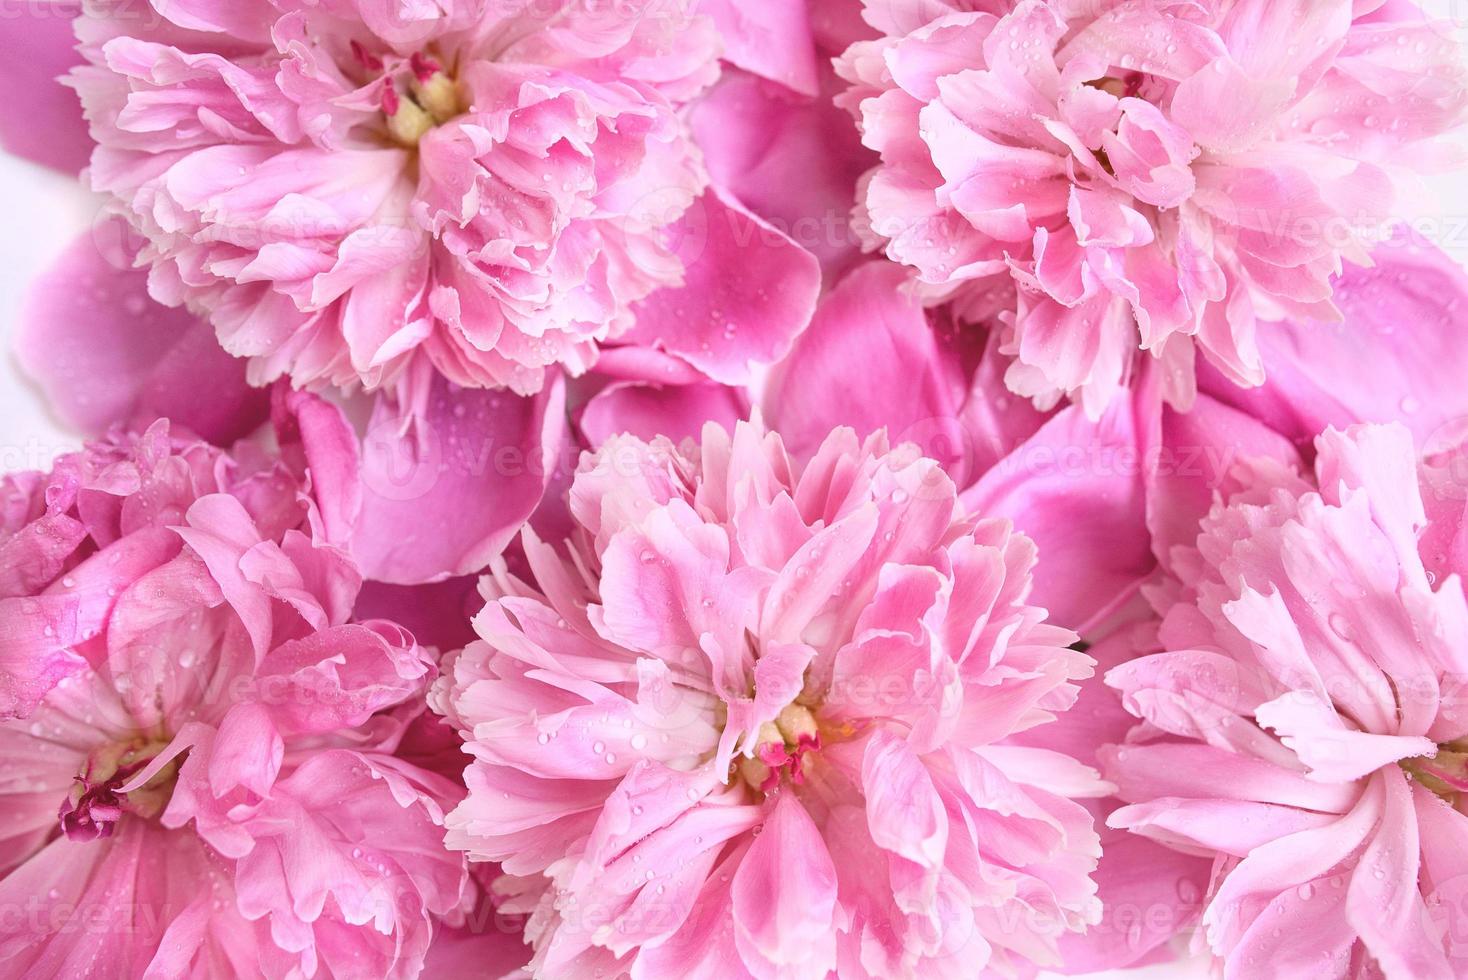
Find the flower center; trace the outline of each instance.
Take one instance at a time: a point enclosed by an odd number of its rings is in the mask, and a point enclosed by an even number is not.
[[[465,107],[458,84],[438,59],[416,51],[406,63],[406,71],[400,69],[382,75],[381,109],[389,137],[399,145],[410,148],[416,147],[424,135],[435,127],[460,115]],[[358,63],[369,72],[382,73],[385,66],[384,60],[353,41],[352,52]]]
[[[1400,760],[1400,767],[1425,787],[1449,803],[1456,804],[1460,794],[1468,791],[1468,740],[1458,740],[1439,747],[1439,751],[1432,757],[1421,756]]]
[[[774,722],[765,722],[761,727],[755,756],[740,758],[736,764],[738,773],[751,787],[767,793],[776,787],[785,774],[795,786],[804,783],[804,756],[820,749],[822,742],[820,730],[814,715],[809,708],[798,702],[792,702],[781,710]]]
[[[1090,86],[1104,91],[1118,99],[1137,96],[1142,86],[1143,76],[1137,72],[1130,72],[1125,77],[1105,76],[1086,83]]]
[[[76,784],[59,808],[58,815],[63,832],[71,840],[89,841],[111,836],[118,821],[126,812],[147,818],[157,817],[165,808],[171,798],[179,768],[179,760],[175,757],[155,773],[142,785],[123,793],[123,788],[146,770],[156,757],[170,744],[166,741],[107,746],[92,754],[83,773],[75,777]]]

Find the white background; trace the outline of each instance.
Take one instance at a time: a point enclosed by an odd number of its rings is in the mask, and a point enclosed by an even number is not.
[[[23,380],[12,352],[12,340],[19,323],[22,302],[31,279],[49,266],[64,247],[87,228],[97,209],[90,196],[82,191],[77,180],[0,153],[0,329],[5,349],[0,359],[0,467],[13,468],[23,461],[31,466],[38,453],[53,455],[77,444],[77,438],[48,416],[37,392]]]
[[[80,438],[49,415],[37,391],[24,380],[11,353],[11,339],[17,330],[24,297],[31,279],[50,265],[65,246],[89,227],[97,212],[97,204],[73,179],[0,153],[0,342],[5,346],[0,358],[0,470],[16,468],[21,462],[30,466],[80,445]],[[1468,175],[1468,171],[1429,178],[1409,190],[1409,199],[1403,203],[1403,216],[1462,263],[1468,266]],[[1161,980],[1181,980],[1188,976],[1207,976],[1199,966],[1186,970],[1173,963],[1144,970],[1110,975]],[[1429,0],[1421,5],[1435,13],[1455,16],[1468,39],[1468,0]],[[1468,151],[1467,133],[1457,141]],[[6,93],[3,97],[14,98],[21,93]]]

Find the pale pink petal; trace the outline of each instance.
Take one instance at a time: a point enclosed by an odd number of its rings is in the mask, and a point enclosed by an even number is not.
[[[1091,662],[1027,600],[1036,547],[1005,520],[964,517],[952,481],[916,448],[838,428],[804,460],[757,419],[727,428],[708,423],[697,442],[614,436],[581,461],[570,491],[572,534],[554,546],[522,534],[523,565],[499,560],[480,586],[487,605],[474,621],[481,640],[448,658],[432,702],[466,739],[468,796],[447,819],[449,847],[504,865],[528,913],[534,970],[551,975],[787,976],[823,980],[830,972],[970,974],[979,962],[1014,974],[1056,961],[1057,936],[1100,919],[1092,881],[1098,846],[1090,812],[1072,799],[1105,790],[1092,770],[1047,750],[997,742],[1051,722],[1070,705]],[[1023,908],[1046,924],[1014,930],[1004,919]]]
[[[772,814],[736,872],[731,886],[736,942],[741,954],[757,963],[766,963],[793,976],[822,977],[834,964],[834,936],[831,929],[836,903],[836,870],[814,823],[801,804],[788,794],[775,802]]]
[[[88,173],[92,185],[140,236],[153,297],[206,315],[225,349],[244,359],[255,382],[288,377],[295,387],[381,390],[412,415],[432,378],[464,387],[529,395],[591,369],[603,349],[629,344],[672,351],[719,382],[744,382],[751,366],[778,358],[804,324],[818,284],[814,260],[754,217],[718,201],[685,118],[695,102],[719,78],[720,53],[814,96],[819,66],[804,4],[770,4],[757,10],[723,3],[677,11],[629,12],[598,6],[481,9],[462,3],[309,7],[279,0],[223,5],[207,0],[182,0],[154,17],[122,17],[88,7],[77,25],[81,56],[68,81],[80,97],[97,144]],[[700,332],[658,307],[703,301],[711,287],[728,308],[699,311]],[[721,340],[729,315],[749,318],[741,344]],[[725,291],[722,270],[731,261],[746,271],[739,288]],[[683,240],[704,237],[718,270]]]
[[[1010,389],[1046,410],[1065,397],[1082,403],[1094,419],[1151,359],[1165,372],[1161,392],[1179,410],[1190,406],[1200,370],[1212,385],[1258,386],[1269,374],[1267,351],[1280,322],[1339,320],[1337,276],[1346,265],[1367,266],[1371,244],[1392,219],[1408,168],[1428,173],[1452,167],[1462,151],[1446,138],[1468,113],[1468,74],[1446,28],[1409,3],[1215,4],[1185,16],[1180,8],[1131,0],[1103,3],[955,3],[948,0],[884,0],[860,5],[869,31],[853,29],[840,11],[821,12],[832,26],[817,33],[850,42],[834,64],[848,88],[837,96],[881,161],[857,185],[856,227],[866,246],[913,269],[925,304],[966,303],[994,292],[995,279],[1014,288],[1007,310]],[[1323,382],[1315,406],[1330,406],[1330,386]]]
[[[1433,928],[1419,887],[1420,845],[1411,789],[1404,775],[1388,772],[1383,776],[1385,801],[1381,827],[1366,847],[1351,878],[1346,901],[1346,918],[1386,973],[1425,978],[1446,978],[1454,976]]]

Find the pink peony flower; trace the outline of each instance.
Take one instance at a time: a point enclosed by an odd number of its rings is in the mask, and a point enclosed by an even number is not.
[[[1036,549],[1004,522],[963,517],[951,481],[910,445],[889,450],[883,433],[860,442],[850,430],[836,430],[804,466],[791,461],[779,437],[756,423],[705,427],[700,444],[618,437],[584,459],[569,496],[577,530],[561,552],[526,530],[522,542],[534,585],[500,567],[481,584],[488,603],[475,622],[480,637],[447,666],[434,697],[470,743],[469,798],[449,816],[449,843],[479,860],[503,862],[505,908],[527,911],[536,972],[553,977],[679,977],[973,976],[984,968],[1010,975],[1057,962],[1057,942],[1100,917],[1090,874],[1099,852],[1090,817],[1071,797],[1104,792],[1093,772],[1057,753],[1005,744],[1009,735],[1047,722],[1069,705],[1091,662],[1026,599]]]
[[[246,445],[232,455],[174,433],[162,420],[140,435],[120,435],[62,459],[50,475],[9,480],[5,502],[3,633],[6,650],[0,665],[6,711],[27,710],[30,717],[0,722],[0,936],[0,974],[29,977],[413,977],[423,964],[437,916],[455,913],[467,888],[463,861],[441,849],[443,810],[462,795],[452,782],[393,756],[431,677],[431,663],[405,630],[380,619],[353,623],[350,612],[362,579],[346,554],[321,539],[318,507],[284,466]]]
[[[1101,753],[1125,806],[1111,815],[1110,824],[1215,861],[1204,920],[1208,943],[1230,975],[1325,976],[1454,977],[1468,969],[1462,904],[1465,888],[1463,846],[1468,830],[1460,793],[1468,787],[1468,722],[1459,693],[1468,669],[1463,640],[1468,624],[1461,546],[1465,492],[1460,454],[1419,460],[1405,427],[1367,425],[1320,435],[1312,478],[1265,456],[1235,465],[1194,546],[1172,548],[1173,578],[1151,594],[1164,616],[1159,635],[1163,652],[1114,668],[1105,677],[1143,723],[1127,743]]]
[[[1236,385],[1259,385],[1264,375],[1255,335],[1260,320],[1335,320],[1330,279],[1347,262],[1366,263],[1368,245],[1390,215],[1394,174],[1403,167],[1444,164],[1430,140],[1462,120],[1468,95],[1456,43],[1409,3],[1109,0],[1103,3],[869,0],[865,16],[884,36],[852,45],[837,67],[853,86],[844,100],[858,115],[866,144],[883,157],[864,183],[859,203],[872,247],[917,270],[929,300],[956,298],[994,276],[1014,284],[1008,386],[1044,407],[1072,395],[1095,417],[1129,376],[1139,348],[1161,361],[1169,400],[1184,408],[1192,399],[1196,350]]]
[[[250,502],[268,535],[278,540],[287,529],[301,526],[306,514],[295,479],[257,447],[243,443],[234,456],[182,434],[173,436],[168,422],[158,422],[141,434],[117,434],[58,459],[49,473],[25,472],[0,476],[0,638],[0,717],[26,716],[61,678],[88,669],[91,648],[103,640],[121,593],[178,555],[182,544],[178,530],[189,508],[202,497],[226,495]]]
[[[541,3],[494,5],[477,0],[411,4],[262,0],[153,3],[143,16],[112,0],[91,6],[76,26],[88,64],[72,73],[98,145],[90,167],[91,182],[141,234],[154,298],[208,315],[227,351],[248,359],[255,384],[288,374],[296,385],[388,387],[416,408],[435,373],[460,386],[538,392],[550,368],[586,371],[604,343],[623,341],[669,349],[719,380],[743,380],[751,362],[777,357],[807,320],[818,283],[817,262],[710,187],[680,112],[718,76],[719,35],[711,18],[659,5]],[[709,285],[736,260],[747,274],[739,284]],[[679,296],[639,307],[660,291]]]

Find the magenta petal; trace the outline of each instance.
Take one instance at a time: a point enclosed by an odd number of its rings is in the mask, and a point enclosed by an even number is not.
[[[714,20],[722,39],[724,58],[742,69],[783,84],[804,94],[815,95],[817,91],[817,61],[806,0],[706,0],[699,9]]]
[[[823,298],[811,325],[797,342],[793,352],[772,371],[765,387],[763,411],[791,449],[801,456],[812,452],[836,426],[849,426],[863,436],[885,427],[892,444],[913,443],[928,457],[938,460],[960,489],[971,485],[982,473],[1039,429],[1044,417],[1026,401],[1009,396],[1001,380],[1005,359],[997,353],[998,338],[975,330],[946,331],[947,322],[930,318],[912,292],[909,273],[893,263],[876,261],[856,267]]]
[[[623,340],[664,349],[724,385],[749,383],[754,363],[772,363],[785,355],[814,312],[821,281],[820,264],[812,254],[716,188],[711,188],[680,221],[681,252],[686,266],[684,287],[660,289],[637,307],[637,325]]]
[[[521,976],[531,952],[523,941],[520,933],[506,927],[514,919],[509,916],[500,917],[487,902],[478,908],[464,926],[451,927],[444,923],[440,923],[426,957],[423,976],[443,980],[476,980],[488,976]]]
[[[272,416],[277,439],[283,456],[303,479],[309,474],[312,495],[317,503],[326,540],[342,545],[350,540],[361,511],[360,454],[356,436],[340,408],[315,395],[278,386],[273,391]]]
[[[0,717],[27,716],[59,681],[85,667],[87,646],[107,629],[121,592],[150,570],[159,567],[178,551],[177,536],[165,529],[152,529],[131,534],[71,567],[67,576],[37,594],[0,597]],[[43,532],[51,547],[69,551],[83,544],[75,521],[48,522]],[[14,560],[34,559],[40,534],[11,537],[4,557]]]
[[[465,576],[424,585],[397,585],[380,582],[365,582],[354,610],[354,617],[359,620],[386,619],[404,625],[420,643],[446,651],[460,648],[476,638],[470,622],[483,602],[476,590],[477,579]]]
[[[539,503],[555,465],[564,424],[564,384],[558,379],[532,398],[499,391],[457,389],[437,377],[420,417],[405,421],[385,399],[378,402],[362,450],[362,507],[353,541],[354,553],[367,578],[402,584],[436,581],[481,570],[504,549]]]
[[[1240,389],[1206,368],[1199,373],[1202,388],[1220,400],[1250,413],[1295,442],[1306,442],[1328,426],[1344,427],[1354,423],[1401,421],[1419,441],[1428,442],[1468,414],[1468,398],[1462,380],[1462,366],[1468,358],[1468,333],[1462,329],[1462,309],[1468,302],[1468,276],[1451,257],[1414,234],[1404,233],[1401,239],[1375,249],[1373,268],[1350,267],[1336,280],[1334,301],[1344,315],[1341,323],[1284,322],[1259,332],[1258,339],[1268,380],[1258,389]]]
[[[107,240],[118,226],[110,223],[75,241],[52,268],[34,283],[23,314],[16,350],[21,363],[65,423],[94,434],[117,422],[145,425],[157,417],[167,417],[215,443],[228,443],[254,430],[266,418],[267,394],[247,384],[245,362],[231,357],[220,348],[210,327],[183,309],[165,308],[148,298],[146,273],[131,269]]]
[[[71,621],[77,619],[76,613],[54,601],[47,601],[43,607],[39,600],[8,597],[0,600],[0,627],[6,638],[0,642],[0,718],[27,717],[48,693],[64,678],[83,669],[86,663],[80,656],[53,641],[41,641],[33,636],[32,624],[46,621]]]
[[[825,97],[805,98],[760,78],[730,70],[692,112],[690,122],[713,181],[734,194],[752,210],[778,226],[821,259],[829,275],[835,275],[860,258],[860,244],[851,225],[851,209],[860,176],[877,163],[876,155],[863,146],[849,114]]]
[[[84,59],[76,52],[72,23],[83,5],[73,0],[19,4],[6,9],[0,19],[0,90],[10,94],[0,102],[0,145],[8,152],[69,173],[79,172],[87,163],[93,147],[77,96],[57,80]]]
[[[986,473],[962,499],[975,512],[1006,516],[1037,543],[1042,559],[1036,567],[1033,602],[1049,610],[1053,622],[1084,632],[1128,599],[1154,567],[1146,525],[1140,427],[1134,405],[1125,398],[1115,400],[1100,419],[1092,422],[1079,407],[1068,407],[1051,419],[1030,439]]]
[[[592,398],[583,409],[579,421],[580,430],[591,446],[597,447],[614,434],[628,433],[648,441],[661,434],[676,442],[689,438],[697,438],[706,422],[715,422],[732,432],[736,422],[749,416],[744,397],[738,389],[716,384],[671,385],[663,386],[630,382],[620,382],[609,386]]]
[[[872,262],[853,270],[825,299],[791,355],[772,373],[765,399],[769,421],[798,455],[811,454],[837,426],[851,426],[863,437],[885,426],[895,443],[916,437],[925,453],[950,466],[964,444],[958,417],[965,386],[956,357],[941,348],[918,300],[902,288],[909,277],[905,269],[892,263]]]

